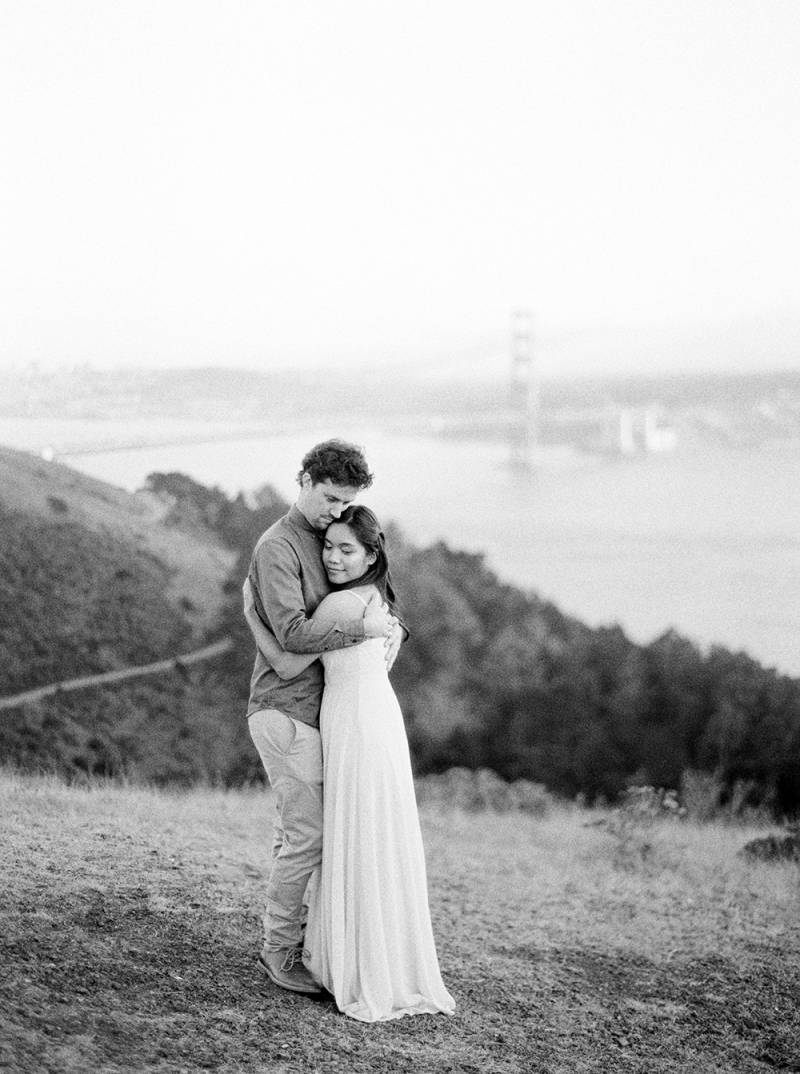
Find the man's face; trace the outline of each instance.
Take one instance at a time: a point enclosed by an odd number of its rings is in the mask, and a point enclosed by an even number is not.
[[[359,490],[355,487],[335,485],[327,479],[314,484],[309,474],[305,472],[302,477],[301,488],[297,503],[299,509],[313,528],[324,531],[331,522],[337,519],[358,494]]]

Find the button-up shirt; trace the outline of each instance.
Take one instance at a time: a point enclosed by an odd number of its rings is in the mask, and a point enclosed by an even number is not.
[[[295,504],[286,515],[270,527],[260,538],[253,552],[249,572],[256,610],[263,623],[284,650],[301,654],[319,653],[355,644],[364,640],[363,617],[321,628],[310,622],[310,617],[331,588],[321,559],[325,531],[315,530]],[[260,709],[275,708],[304,723],[318,727],[324,676],[320,661],[315,661],[293,679],[282,680],[257,648],[247,716]]]

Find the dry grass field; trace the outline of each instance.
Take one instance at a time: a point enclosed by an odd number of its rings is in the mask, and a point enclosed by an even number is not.
[[[727,1074],[735,1072],[800,1071],[800,867],[795,863],[748,863],[736,853],[757,832],[733,826],[695,826],[678,820],[615,835],[599,813],[558,807],[541,818],[520,814],[468,813],[423,806],[432,913],[445,980],[458,1002],[455,1016],[418,1017],[369,1027],[340,1015],[331,1001],[314,1001],[277,990],[256,971],[271,805],[268,793],[203,790],[174,793],[107,785],[71,789],[46,777],[0,776],[3,890],[0,1067],[13,1071],[67,1074],[134,1071],[296,1074],[339,1072],[485,1072]]]

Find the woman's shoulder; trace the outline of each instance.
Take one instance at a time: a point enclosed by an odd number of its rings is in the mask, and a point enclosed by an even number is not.
[[[340,613],[352,615],[355,610],[359,608],[363,611],[373,595],[377,593],[376,587],[370,585],[350,589],[333,591],[326,596],[320,604],[318,610],[322,609],[327,613],[335,614]]]

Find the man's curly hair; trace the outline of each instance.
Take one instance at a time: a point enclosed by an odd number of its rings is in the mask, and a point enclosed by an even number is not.
[[[335,485],[353,487],[360,490],[370,487],[373,481],[373,476],[369,471],[362,448],[339,439],[331,439],[315,445],[303,458],[302,467],[297,476],[298,483],[302,483],[302,475],[307,472],[311,477],[313,484],[328,480]]]

